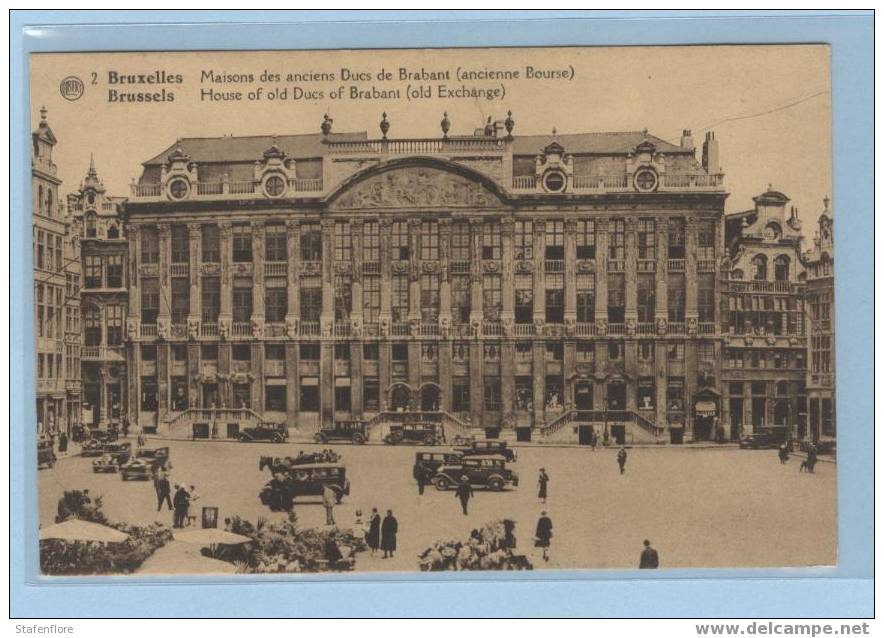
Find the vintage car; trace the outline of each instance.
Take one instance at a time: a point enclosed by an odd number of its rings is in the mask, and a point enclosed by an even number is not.
[[[394,445],[404,443],[432,445],[443,443],[445,439],[443,426],[441,424],[432,422],[412,422],[414,423],[395,424],[390,426],[390,432],[383,438],[386,444]]]
[[[120,469],[120,464],[117,459],[109,454],[103,454],[102,456],[92,461],[92,469],[93,473],[115,473]]]
[[[335,421],[332,425],[324,426],[315,435],[316,442],[323,444],[331,442],[349,441],[355,444],[364,444],[369,438],[369,434],[366,422],[361,420],[351,420],[349,421]]]
[[[295,498],[299,496],[322,496],[324,486],[329,485],[335,494],[336,502],[340,503],[344,496],[350,494],[350,484],[346,477],[346,469],[344,465],[336,463],[316,463],[318,464],[300,465],[274,472],[273,477],[264,487],[259,494],[260,501],[274,511],[291,511]]]
[[[39,439],[37,446],[37,465],[38,469],[42,467],[52,468],[54,465],[57,459],[53,449],[53,445],[51,439]]]
[[[467,435],[459,434],[455,435],[451,441],[451,445],[455,447],[461,447],[470,446],[476,441],[476,437],[472,435]]]
[[[500,455],[508,461],[513,462],[517,461],[515,451],[507,447],[507,442],[499,440],[477,440],[466,446],[458,447],[454,447],[455,451],[459,452],[465,456],[486,455]]]
[[[105,445],[111,443],[117,439],[116,435],[112,432],[102,430],[94,429],[88,432],[87,437],[83,442],[81,448],[81,456],[88,457],[97,457],[103,455]]]
[[[120,466],[120,474],[123,481],[136,480],[149,480],[153,477],[154,473],[152,465],[148,460],[140,458],[135,458]]]
[[[148,464],[153,471],[160,468],[168,469],[169,465],[170,452],[168,447],[151,448],[143,447],[137,450],[135,455],[136,459],[140,460]]]
[[[745,449],[765,449],[778,448],[786,442],[788,433],[786,428],[764,428],[740,438],[739,447]]]
[[[418,470],[428,471],[435,475],[440,466],[455,464],[461,461],[463,456],[460,452],[454,451],[446,452],[417,452],[415,455],[415,460],[413,468],[413,476],[417,476]]]
[[[283,443],[288,437],[288,432],[285,424],[269,423],[260,423],[256,426],[243,428],[239,433],[237,437],[240,442],[256,442],[261,441],[277,443]]]
[[[460,461],[440,466],[432,480],[433,483],[438,490],[446,490],[451,488],[461,481],[462,476],[466,476],[471,486],[476,487],[482,487],[495,491],[502,491],[507,484],[518,487],[518,477],[517,473],[506,467],[506,460],[496,454],[492,456],[477,456],[463,457]]]

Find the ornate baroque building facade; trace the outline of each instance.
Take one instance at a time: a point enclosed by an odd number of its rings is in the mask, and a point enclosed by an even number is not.
[[[323,122],[321,134],[271,137],[184,139],[148,162],[123,207],[128,245],[126,346],[128,417],[145,426],[188,432],[201,409],[236,408],[308,429],[336,419],[362,418],[377,422],[396,414],[440,414],[455,424],[532,436],[583,438],[588,427],[610,427],[615,438],[709,438],[729,407],[721,399],[723,343],[731,319],[720,282],[731,265],[724,243],[724,189],[714,134],[707,134],[699,162],[689,130],[677,146],[643,132],[514,137],[512,116],[465,136],[449,136],[450,122],[442,120],[442,138],[390,140],[385,116],[380,138],[331,132],[331,119]]]

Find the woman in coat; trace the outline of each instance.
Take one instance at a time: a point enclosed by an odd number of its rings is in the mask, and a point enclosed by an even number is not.
[[[539,475],[538,484],[539,486],[538,497],[542,503],[546,504],[547,494],[547,485],[549,481],[549,477],[546,472],[545,468],[540,468]]]
[[[396,548],[396,536],[398,532],[398,523],[391,510],[387,510],[387,513],[381,525],[381,548],[384,552],[383,558],[392,557]]]
[[[551,519],[547,516],[547,512],[543,511],[538,521],[535,536],[535,547],[543,548],[543,560],[548,562],[549,558],[549,548],[552,535],[552,524]]]
[[[381,531],[381,519],[378,513],[377,508],[373,508],[369,523],[368,530],[366,534],[366,541],[373,555],[380,545]]]

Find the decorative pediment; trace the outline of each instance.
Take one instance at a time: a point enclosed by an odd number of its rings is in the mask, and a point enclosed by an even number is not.
[[[412,166],[387,170],[361,180],[350,186],[346,186],[332,204],[332,209],[400,208],[470,208],[495,207],[501,204],[499,197],[479,180],[442,169],[429,166]]]

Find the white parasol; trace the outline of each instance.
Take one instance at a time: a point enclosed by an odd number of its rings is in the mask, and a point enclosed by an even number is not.
[[[51,525],[40,529],[39,536],[41,540],[55,539],[69,541],[115,543],[123,542],[130,538],[128,534],[107,526],[78,519],[70,519],[61,523]]]

